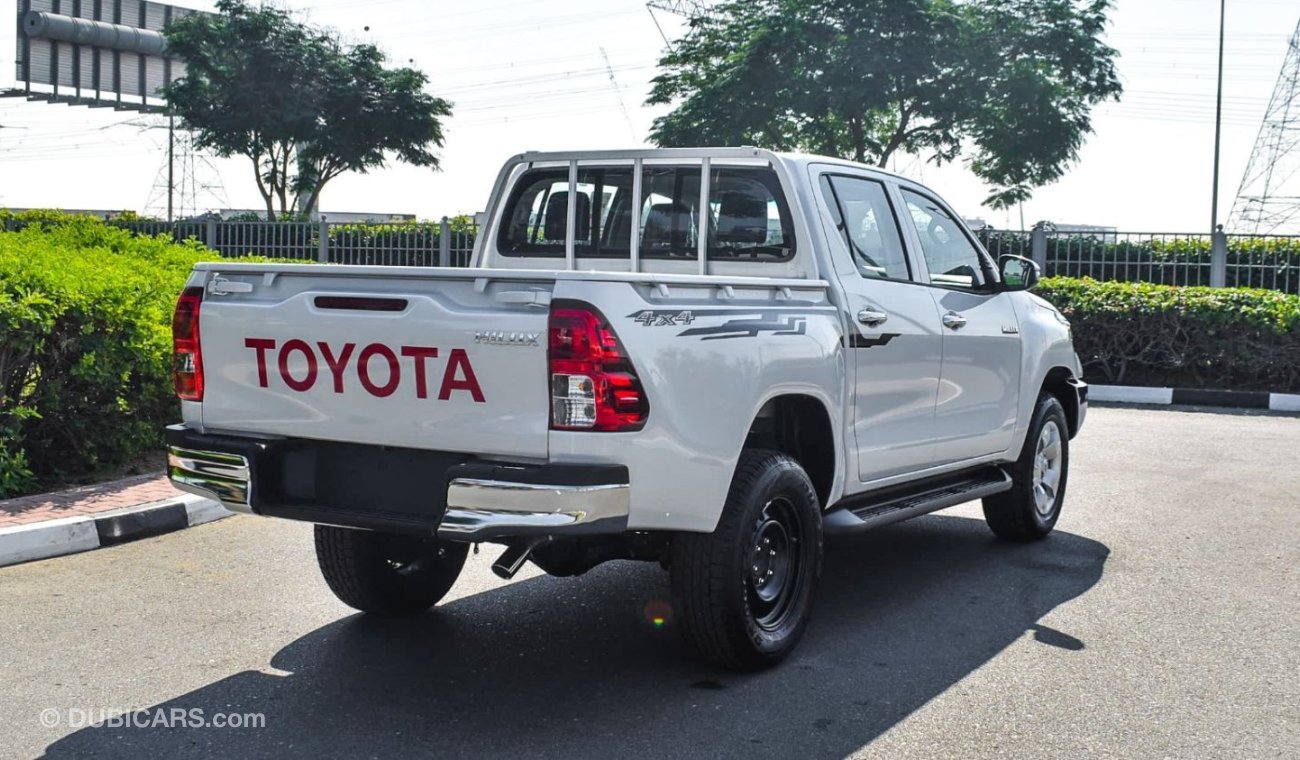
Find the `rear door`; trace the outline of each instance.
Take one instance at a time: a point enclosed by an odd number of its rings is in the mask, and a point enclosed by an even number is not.
[[[859,481],[866,482],[930,467],[934,456],[933,423],[942,347],[937,310],[928,289],[914,278],[915,265],[906,254],[896,212],[884,184],[868,176],[835,170],[818,177],[825,227],[845,295],[849,321],[845,347],[853,369],[852,394],[853,426]]]
[[[935,412],[936,464],[946,464],[1002,452],[1011,445],[1017,417],[1021,375],[1021,339],[1010,295],[999,290],[991,263],[953,213],[935,197],[905,187],[900,193],[907,210],[905,217],[915,235],[932,287],[930,293],[940,315],[943,361]]]
[[[248,292],[216,293],[211,281],[200,311],[200,337],[205,379],[202,419],[205,429],[492,455],[546,457],[549,420],[546,331],[551,280],[475,282],[471,276],[385,272],[345,267],[321,267],[317,272],[232,270],[215,275],[219,289]]]

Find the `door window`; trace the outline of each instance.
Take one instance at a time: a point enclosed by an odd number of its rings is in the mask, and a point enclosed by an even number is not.
[[[821,181],[823,195],[847,244],[859,273],[864,277],[881,279],[910,280],[911,275],[900,233],[884,187],[881,183],[871,180],[840,175],[823,175]]]
[[[920,240],[922,251],[928,267],[932,284],[947,287],[978,291],[984,289],[989,282],[982,256],[963,231],[960,224],[939,203],[905,188],[902,193]]]

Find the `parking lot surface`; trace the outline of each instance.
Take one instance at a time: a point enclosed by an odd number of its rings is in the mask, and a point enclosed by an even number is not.
[[[654,564],[610,563],[578,579],[549,579],[532,568],[506,584],[487,569],[498,547],[484,546],[440,608],[412,621],[375,620],[354,614],[335,600],[317,574],[309,526],[245,516],[97,552],[0,569],[0,746],[5,756],[230,756],[769,757],[1300,757],[1300,418],[1175,409],[1095,408],[1075,445],[1067,498],[1058,531],[1045,542],[1023,546],[997,542],[984,526],[976,503],[830,545],[815,619],[795,656],[773,671],[750,676],[722,672],[685,657],[671,620],[660,628],[649,620],[667,598],[666,575]],[[199,721],[223,715],[262,714],[263,728],[80,726],[87,718],[137,709]]]

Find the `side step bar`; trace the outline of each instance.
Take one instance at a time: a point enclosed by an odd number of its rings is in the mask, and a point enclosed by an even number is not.
[[[888,489],[844,500],[824,516],[823,529],[826,534],[843,534],[854,533],[904,520],[1008,490],[1012,487],[1012,480],[1002,468],[994,466],[939,479]]]

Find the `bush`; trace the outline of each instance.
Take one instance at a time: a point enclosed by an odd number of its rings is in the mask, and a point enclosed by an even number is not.
[[[137,237],[91,218],[47,215],[18,231],[0,233],[0,498],[29,491],[46,482],[128,462],[161,443],[161,426],[176,416],[176,404],[170,388],[170,320],[176,297],[195,262],[217,258],[197,244],[176,245],[162,238]]]
[[[1046,278],[1036,292],[1055,305],[1072,322],[1075,346],[1085,366],[1085,379],[1097,383],[1151,386],[1265,390],[1277,392],[1300,392],[1300,297],[1268,290],[1169,286],[1061,278]]]

